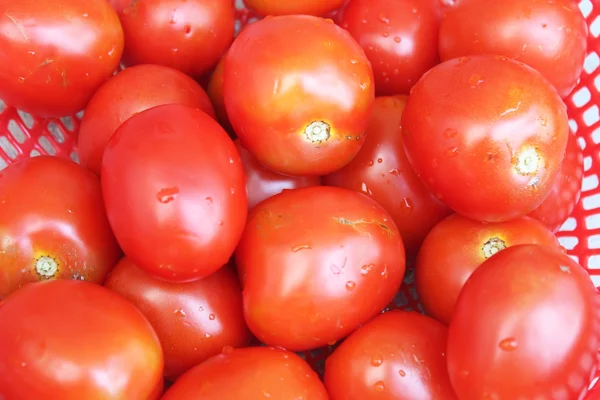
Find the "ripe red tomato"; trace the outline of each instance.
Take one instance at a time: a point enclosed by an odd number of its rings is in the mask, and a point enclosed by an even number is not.
[[[242,278],[245,317],[249,327],[256,337],[264,343],[297,351],[313,349],[340,340],[381,311],[394,297],[401,284],[405,269],[405,256],[400,234],[390,215],[373,200],[363,194],[340,188],[316,186],[285,191],[262,202],[251,210],[246,229],[235,254],[239,274]]]
[[[270,398],[277,400],[297,399],[302,400],[328,400],[328,395],[318,376],[302,358],[295,354],[282,349],[265,347],[252,347],[239,349],[224,348],[222,354],[214,357],[202,363],[186,373],[167,391],[161,400],[178,400],[197,399],[208,400],[237,399],[254,400]]]
[[[374,98],[373,76],[369,62],[360,47],[348,33],[328,20],[312,16],[295,15],[266,18],[247,26],[235,40],[226,57],[223,77],[225,104],[231,122],[244,147],[269,169],[289,175],[322,175],[330,173],[349,163],[362,145],[370,108]]]
[[[287,15],[300,14],[318,16],[323,16],[334,11],[339,8],[344,4],[345,0],[296,0],[292,1],[270,0],[244,0],[245,6],[262,15]]]
[[[477,220],[498,221],[514,219],[533,211],[549,194],[565,153],[569,133],[566,108],[554,89],[540,74],[525,65],[503,57],[484,55],[451,60],[436,66],[426,74],[412,90],[403,114],[402,123],[405,147],[408,157],[416,172],[430,190],[456,212]]]
[[[559,173],[552,186],[550,194],[539,207],[528,215],[544,223],[551,231],[555,232],[559,230],[562,225],[572,213],[580,198],[584,170],[583,153],[574,134],[570,134],[568,139],[565,157],[561,165]]]
[[[506,249],[488,260],[475,271],[460,294],[449,328],[448,347],[448,363],[450,379],[460,399],[494,399],[545,398],[578,399],[587,388],[596,367],[596,360],[600,339],[599,297],[587,272],[568,256],[551,248],[537,245],[520,245]]]
[[[436,9],[429,2],[421,0],[351,0],[344,8],[340,16],[339,24],[350,32],[364,50],[373,68],[377,95],[408,94],[410,89],[421,77],[426,72],[438,63],[438,43],[439,19]]]
[[[117,67],[123,51],[123,33],[116,13],[105,0],[46,0],[42,2],[26,0],[0,1],[0,60],[0,97],[8,104],[35,115],[44,116],[64,116],[73,114],[82,110],[96,89],[111,76]]]
[[[181,72],[171,68],[157,65],[139,65],[124,70],[108,81],[94,94],[85,111],[78,138],[78,152],[82,165],[100,175],[103,154],[107,144],[116,130],[125,120],[138,113],[155,106],[174,103],[187,105],[191,107],[198,108],[214,117],[215,112],[208,96],[202,87],[191,78]]]
[[[248,209],[244,173],[240,158],[234,144],[221,127],[207,113],[182,105],[171,104],[158,106],[142,112],[127,120],[117,131],[106,148],[102,166],[102,185],[108,218],[122,249],[135,263],[152,275],[170,281],[184,282],[208,276],[227,263],[237,244],[244,228]]]
[[[0,172],[0,235],[2,239],[0,246],[0,300],[27,283],[50,279],[71,279],[102,283],[110,270],[119,259],[120,250],[106,218],[100,183],[97,177],[72,161],[49,156],[39,156],[12,165]]]
[[[424,186],[413,170],[406,156],[401,133],[398,129],[406,102],[406,96],[376,98],[367,129],[367,138],[364,145],[354,159],[347,166],[323,179],[324,184],[352,189],[369,195],[389,212],[400,231],[407,254],[409,258],[415,255],[424,238],[434,225],[450,213],[449,209],[432,195]]]
[[[538,221],[528,217],[522,217],[508,222],[482,223],[454,214],[436,225],[427,236],[419,252],[416,264],[415,279],[420,302],[427,314],[446,324],[449,323],[459,294],[468,278],[484,261],[505,248],[520,244],[537,244],[553,247],[556,251],[561,248],[555,235]]]
[[[359,399],[364,400],[412,400],[417,399],[454,400],[456,397],[450,382],[446,365],[446,350],[447,328],[433,319],[417,313],[394,310],[376,317],[353,333],[326,360],[324,381],[331,400]]]
[[[542,73],[554,86],[562,97],[566,97],[574,88],[582,72],[587,48],[587,23],[574,0],[481,0],[464,2],[447,13],[442,24],[440,34],[440,53],[443,60],[464,56],[479,54],[496,54],[506,56],[527,64]]]
[[[223,76],[225,56],[220,60],[210,76],[207,89],[207,93],[215,109],[217,118],[222,127],[229,133],[231,137],[236,137],[232,126],[229,120],[225,106],[223,90]]]
[[[129,6],[124,8],[119,16],[123,27],[125,42],[125,48],[122,62],[127,65],[144,64],[155,64],[168,66],[179,70],[195,78],[199,78],[213,68],[230,45],[234,37],[235,9],[233,0],[132,0]]]
[[[129,399],[136,400],[157,399],[162,391],[163,382],[162,378],[163,358],[160,344],[151,326],[139,310],[123,298],[98,285],[79,281],[56,280],[31,284],[16,292],[0,304],[0,319],[2,326],[0,333],[0,397],[7,400],[28,399],[63,400],[116,400]]]

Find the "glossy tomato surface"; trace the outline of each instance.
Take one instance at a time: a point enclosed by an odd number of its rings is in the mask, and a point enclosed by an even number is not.
[[[443,60],[479,54],[493,54],[506,56],[524,63],[541,72],[554,86],[562,97],[566,97],[574,88],[582,72],[587,48],[587,24],[576,2],[572,0],[481,0],[479,1],[464,1],[447,13],[441,26],[440,37],[440,53]]]
[[[578,399],[587,388],[595,370],[600,334],[600,307],[598,294],[587,272],[567,255],[547,247],[536,245],[519,245],[507,249],[490,258],[474,272],[461,293],[449,327],[448,348],[448,363],[450,379],[460,399],[488,398],[502,400],[545,398]]]
[[[144,110],[163,104],[181,104],[200,109],[214,117],[215,112],[208,96],[199,84],[183,73],[172,68],[156,65],[139,65],[124,70],[104,84],[94,95],[87,106],[81,125],[78,138],[78,154],[82,165],[100,175],[102,158],[107,144],[118,127],[130,117]]]
[[[235,133],[229,120],[225,106],[223,87],[223,74],[225,61],[226,57],[224,56],[217,64],[210,76],[207,88],[207,92],[214,107],[218,121],[225,130],[233,137],[235,137]]]
[[[317,348],[344,338],[360,325],[376,315],[393,299],[401,284],[405,269],[405,257],[401,237],[390,215],[373,200],[362,194],[342,188],[316,186],[285,191],[262,202],[251,210],[245,231],[235,254],[239,274],[242,280],[245,316],[249,327],[256,337],[264,343],[297,351]]]
[[[208,277],[188,283],[172,283],[154,278],[139,268],[126,256],[116,266],[105,283],[105,287],[125,296],[146,316],[157,334],[163,349],[165,361],[164,375],[169,379],[173,379],[205,360],[220,353],[224,346],[243,347],[249,344],[251,336],[245,323],[242,308],[242,296],[238,278],[228,265]]]
[[[323,16],[334,11],[339,8],[344,4],[345,0],[296,0],[292,1],[270,0],[244,0],[245,5],[249,8],[258,13],[265,16],[272,15],[287,15],[300,14],[318,16]]]
[[[522,217],[511,221],[494,223],[483,223],[455,214],[438,223],[426,237],[419,252],[416,264],[415,277],[417,290],[421,304],[427,314],[446,324],[450,321],[458,296],[466,281],[481,264],[495,254],[509,247],[520,244],[537,244],[551,247],[558,251],[560,247],[558,240],[548,228],[538,221],[528,217]]]
[[[554,89],[542,75],[525,65],[503,57],[486,55],[450,60],[433,68],[414,87],[408,99],[402,119],[403,137],[408,158],[419,176],[433,193],[455,211],[473,219],[493,222],[513,219],[533,211],[549,194],[564,157],[569,132],[565,106]]]
[[[318,376],[302,358],[295,354],[278,348],[262,347],[251,347],[242,349],[224,348],[223,354],[213,357],[184,374],[165,394],[162,400],[184,400],[191,399],[212,400],[233,399],[256,400],[262,399],[283,400],[295,399],[302,400],[328,400],[328,395]]]
[[[353,333],[341,344],[327,360],[324,381],[331,400],[359,399],[364,400],[452,400],[456,398],[448,376],[446,357],[447,328],[433,319],[418,313],[395,310],[376,317]]]
[[[119,259],[120,251],[105,214],[100,182],[92,173],[71,161],[49,156],[41,156],[28,159],[12,165],[0,172],[0,300],[26,283],[51,279],[71,279],[102,283],[110,270]]]
[[[122,297],[94,284],[78,281],[57,280],[32,284],[16,292],[0,304],[0,319],[2,326],[0,333],[0,397],[6,400],[37,399],[54,400],[142,400],[157,399],[162,391],[163,382],[162,377],[163,357],[159,341],[151,326],[139,310]]]
[[[26,0],[0,1],[0,98],[8,104],[35,115],[44,116],[67,116],[82,110],[96,89],[109,78],[118,66],[123,50],[123,33],[117,15],[106,0],[45,0],[41,2]]]
[[[364,50],[373,68],[377,95],[408,94],[411,88],[421,77],[424,73],[437,64],[438,58],[439,17],[431,1],[417,0],[350,0],[339,17],[339,24],[350,32]]]
[[[127,120],[116,132],[106,149],[102,166],[102,186],[109,221],[124,252],[141,268],[153,275],[167,280],[183,282],[209,276],[229,261],[243,231],[248,208],[243,167],[238,153],[233,142],[215,120],[205,113],[187,106],[171,104],[159,106],[142,112]]]
[[[417,176],[409,162],[405,152],[400,127],[402,114],[406,103],[406,96],[376,97],[369,121],[365,143],[355,158],[347,166],[323,178],[324,184],[352,189],[369,195],[389,212],[400,231],[408,258],[414,256],[424,238],[434,225],[449,214],[450,210],[430,193]]]
[[[224,69],[224,92],[226,109],[234,129],[246,149],[268,168],[289,175],[322,175],[330,173],[349,163],[363,144],[367,121],[374,96],[373,76],[369,62],[361,48],[345,30],[322,18],[299,15],[266,18],[247,26],[236,39],[227,54]]]
[[[132,0],[129,6],[124,8],[119,15],[123,27],[125,42],[123,61],[125,65],[146,64],[157,64],[175,68],[195,78],[199,78],[213,68],[232,42],[234,35],[235,13],[234,0]]]

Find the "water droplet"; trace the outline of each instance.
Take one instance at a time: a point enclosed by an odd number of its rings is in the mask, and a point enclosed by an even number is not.
[[[414,205],[413,201],[409,198],[402,198],[400,204],[400,205],[405,213],[411,213],[413,210]]]
[[[366,24],[368,22],[366,18],[363,18],[361,22],[364,24]]]
[[[210,314],[209,316],[209,320],[215,320],[216,317],[215,314]]]
[[[362,182],[361,187],[362,192],[369,195],[373,195],[372,194],[371,190],[370,190],[365,182]]]
[[[448,148],[446,151],[446,156],[449,158],[453,158],[459,155],[459,149],[456,147],[451,147],[453,148]]]
[[[199,308],[200,313],[201,312],[205,310],[204,309],[201,305]]]
[[[396,43],[400,43],[402,40],[400,37],[396,36],[395,38],[394,36],[394,40]]]
[[[27,365],[27,363],[25,362],[21,362],[21,367],[26,367]]]
[[[362,276],[366,276],[370,271],[372,271],[375,266],[374,264],[366,264],[368,265],[363,265],[360,272]]]
[[[169,24],[175,24],[176,22],[176,20],[174,16],[169,20]]]
[[[389,35],[389,33],[387,32],[385,32],[381,35],[384,37],[388,37]]]
[[[378,163],[382,163],[383,161],[383,159],[382,158],[378,158],[377,161]]]
[[[164,204],[168,203],[174,200],[178,194],[179,193],[179,189],[175,187],[171,188],[165,188],[161,190],[157,193],[156,197],[158,201]]]
[[[36,54],[35,51],[28,51],[28,54],[31,55],[35,55]]]
[[[377,381],[374,386],[376,391],[381,392],[383,392],[385,390],[385,386],[384,382],[380,381]]]
[[[499,346],[502,350],[507,351],[512,351],[518,348],[518,343],[516,339],[514,338],[508,338],[503,340],[499,343]]]
[[[369,166],[373,166],[374,164],[374,163],[372,160],[368,162],[367,165]]]
[[[302,250],[311,249],[313,248],[310,245],[306,244],[301,244],[303,245],[299,245],[292,248],[292,252],[297,252]]]
[[[391,174],[395,176],[399,176],[399,172],[398,169],[392,169],[388,172]]]
[[[24,83],[25,81],[25,77],[18,77],[18,79],[17,79],[19,83]]]
[[[351,58],[350,63],[354,65],[358,64],[358,60],[352,59]]]
[[[544,22],[543,24],[542,22],[542,28],[547,28],[548,24]]]
[[[206,339],[208,339],[212,338],[212,335],[210,333],[206,333],[205,336]]]
[[[235,349],[231,346],[224,346],[221,353],[225,355],[227,355],[231,354],[234,350]]]
[[[235,195],[236,191],[235,188],[231,188],[230,191],[231,194],[234,195]]]
[[[176,309],[175,311],[174,309],[174,314],[181,317],[185,317],[186,315],[185,311],[182,309]]]
[[[213,199],[210,197],[206,197],[206,199],[204,199],[208,202],[207,203],[212,205],[213,203]]]
[[[382,365],[383,363],[383,358],[380,356],[374,356],[371,360],[371,365],[378,367]]]
[[[341,271],[339,267],[333,264],[331,264],[330,267],[331,272],[335,275],[340,275],[341,273]]]
[[[449,128],[444,131],[444,137],[448,139],[451,139],[457,136],[458,135],[458,131],[454,129],[450,128]]]
[[[233,158],[229,158],[229,162],[230,164],[234,164],[234,159]]]
[[[399,370],[398,372],[401,377],[405,377],[406,376],[406,372],[403,370]]]
[[[387,266],[384,266],[384,268],[382,272],[381,271],[381,276],[385,279],[389,278],[388,277],[388,271]]]
[[[184,29],[184,33],[186,34],[190,34],[191,32],[191,27],[189,25],[185,25]]]
[[[327,343],[329,347],[330,346],[333,346],[338,342],[335,340],[332,341]]]
[[[219,220],[218,223],[219,226],[223,226],[224,224],[225,223],[221,220]]]
[[[356,287],[356,283],[352,281],[348,281],[346,284],[346,289],[350,291],[354,290]]]
[[[474,88],[475,88],[484,82],[482,76],[478,74],[473,74],[469,79],[469,83],[473,89]]]
[[[84,13],[82,16],[85,18],[86,18],[90,15],[88,13]]]
[[[389,24],[390,20],[389,19],[385,14],[381,13],[378,15],[378,19],[382,22],[386,24]]]
[[[539,116],[537,120],[538,120],[541,126],[546,127],[547,125],[547,118],[543,116]]]

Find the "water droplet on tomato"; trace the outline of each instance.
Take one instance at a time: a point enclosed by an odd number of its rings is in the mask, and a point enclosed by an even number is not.
[[[477,87],[482,83],[484,82],[483,78],[481,75],[477,74],[473,74],[469,79],[469,83],[472,88],[476,88]]]
[[[219,226],[223,226],[224,224],[225,223],[221,220],[219,220],[218,223]]]
[[[186,34],[190,34],[191,32],[191,26],[187,25],[185,25],[184,29],[184,33]]]
[[[456,147],[451,147],[453,148],[448,148],[445,153],[448,158],[453,158],[459,155],[459,149]]]
[[[206,199],[204,199],[208,202],[207,203],[212,205],[213,203],[213,199],[210,197],[206,197]]]
[[[311,249],[313,248],[310,245],[306,244],[301,244],[303,245],[298,245],[293,247],[292,250],[292,252],[297,252],[302,250]]]
[[[367,165],[369,166],[373,166],[374,164],[374,163],[372,160],[368,162]]]
[[[199,308],[200,313],[201,312],[205,310],[204,309],[201,305]]]
[[[356,283],[352,281],[348,281],[346,284],[346,289],[350,291],[354,290],[356,287]]]
[[[388,37],[389,35],[389,33],[387,32],[385,32],[381,35],[384,37]]]
[[[158,201],[164,204],[168,203],[174,200],[178,194],[179,193],[179,189],[175,187],[171,188],[165,188],[161,190],[157,193],[156,197]]]
[[[382,365],[383,363],[383,358],[380,356],[374,356],[371,360],[371,365],[378,367]]]
[[[339,267],[333,264],[329,266],[331,271],[334,275],[340,275],[341,273],[341,271]]]
[[[380,381],[377,381],[374,386],[376,391],[381,392],[383,392],[385,390],[385,386],[384,382]]]
[[[394,36],[394,40],[396,43],[400,43],[402,40],[400,37],[396,36],[395,38]]]
[[[185,311],[182,309],[175,309],[174,312],[174,314],[180,317],[185,317],[186,315]]]
[[[411,213],[413,210],[414,205],[413,201],[409,198],[402,198],[400,204],[400,205],[405,213]]]
[[[388,24],[390,21],[388,17],[385,14],[381,13],[378,15],[378,19],[382,22],[386,24]]]
[[[366,264],[368,265],[363,265],[360,272],[362,276],[364,276],[368,275],[369,272],[375,267],[374,264]]]
[[[212,338],[212,335],[210,333],[206,333],[205,336],[206,339],[208,339]]]
[[[518,343],[516,339],[514,338],[508,338],[503,340],[499,343],[499,346],[502,350],[507,351],[512,351],[518,348]]]
[[[458,135],[458,131],[454,129],[450,128],[447,128],[444,132],[444,137],[448,139],[451,139],[457,136]]]
[[[236,191],[235,188],[231,188],[230,191],[231,194],[234,195],[235,195]]]
[[[405,377],[406,376],[406,372],[403,370],[399,370],[398,372],[401,377]]]
[[[382,163],[383,161],[383,159],[382,158],[378,158],[377,161],[378,163]]]
[[[388,172],[391,174],[395,176],[399,176],[399,172],[398,169],[392,169]]]
[[[209,316],[209,320],[215,320],[216,317],[215,314],[210,314]]]
[[[230,164],[234,164],[234,159],[233,158],[229,158],[229,162]]]

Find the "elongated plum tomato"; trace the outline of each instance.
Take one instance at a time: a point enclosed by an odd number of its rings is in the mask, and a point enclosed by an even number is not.
[[[361,48],[347,32],[329,20],[303,15],[293,15],[267,18],[247,26],[235,40],[227,54],[224,69],[224,93],[226,109],[234,129],[245,148],[270,170],[290,175],[324,175],[339,169],[350,162],[362,145],[370,108],[374,98],[373,76],[369,62]]]
[[[446,352],[447,328],[439,322],[418,313],[395,310],[378,316],[351,334],[326,360],[324,381],[331,400],[359,399],[364,400],[410,400],[421,399],[452,400],[456,399],[447,371],[445,354]]]
[[[549,398],[579,399],[586,390],[595,371],[598,348],[600,344],[600,298],[587,272],[567,255],[545,246],[535,245],[518,245],[507,249],[490,258],[475,271],[460,294],[449,328],[447,359],[450,378],[459,399],[490,399]]]
[[[28,159],[12,165],[0,172],[0,300],[27,283],[51,279],[71,279],[102,283],[110,270],[119,259],[120,250],[106,217],[99,179],[90,172],[72,161],[49,156],[41,156]]]
[[[159,341],[150,324],[139,310],[124,298],[98,285],[80,281],[55,280],[31,284],[16,292],[0,304],[0,318],[2,325],[0,332],[0,397],[7,400],[30,399],[61,400],[121,400],[126,399],[155,400],[161,395],[163,384],[162,372],[163,357]]]
[[[41,2],[25,0],[0,1],[0,60],[0,98],[10,105],[38,116],[66,116],[81,111],[99,86],[111,76],[118,66],[123,50],[123,32],[116,13],[106,0],[45,0]]]
[[[587,48],[587,24],[575,1],[571,0],[480,0],[478,1],[464,1],[447,13],[441,26],[440,37],[440,54],[443,60],[479,54],[494,54],[506,56],[529,65],[544,75],[554,86],[562,97],[566,97],[574,88],[582,72]]]
[[[328,400],[328,395],[318,376],[301,357],[293,353],[282,349],[269,347],[250,347],[241,349],[224,348],[222,353],[200,364],[182,376],[165,394],[161,400],[175,400],[198,399],[209,400],[232,399],[262,399],[266,398],[283,399]]]
[[[272,15],[289,15],[298,14],[318,16],[323,16],[339,8],[343,5],[345,0],[298,0],[292,1],[270,0],[244,0],[245,5],[249,8],[258,13],[265,16]]]
[[[172,68],[156,65],[140,65],[125,69],[105,83],[94,95],[87,106],[81,125],[78,137],[78,152],[81,164],[100,175],[102,158],[106,146],[117,128],[126,120],[135,114],[158,105],[169,104],[181,104],[200,109],[210,115],[214,117],[215,113],[207,94],[198,83],[183,73]]]
[[[205,277],[215,272],[229,260],[243,232],[248,208],[243,167],[238,153],[233,142],[215,120],[202,111],[183,105],[172,104],[154,107],[130,118],[117,130],[106,149],[103,160],[101,178],[108,219],[123,250],[138,266],[154,276],[171,281],[183,282]]]
[[[406,156],[402,138],[402,132],[398,129],[406,100],[405,96],[376,98],[369,121],[365,143],[357,155],[347,166],[325,177],[323,181],[325,185],[337,186],[360,191],[372,197],[390,213],[401,234],[407,255],[411,257],[415,255],[421,243],[431,228],[451,212],[447,207],[433,196],[416,175]]]
[[[408,158],[423,182],[437,197],[457,212],[473,219],[492,222],[514,219],[533,211],[549,194],[562,162],[569,134],[566,108],[555,90],[543,76],[524,64],[499,56],[482,55],[451,60],[434,67],[413,87],[402,117],[403,137]]]
[[[552,232],[542,223],[527,216],[505,222],[483,223],[455,214],[438,223],[426,237],[420,249],[416,263],[415,280],[420,302],[427,314],[446,324],[449,323],[459,294],[470,275],[486,260],[498,252],[515,245],[524,244],[537,244],[552,247],[559,252],[560,244]]]
[[[316,186],[284,191],[260,203],[250,211],[246,229],[235,254],[238,272],[242,279],[245,317],[249,327],[256,337],[264,343],[296,351],[313,349],[339,340],[376,315],[393,299],[401,284],[405,269],[405,256],[400,234],[390,215],[372,199],[360,193],[340,188]]]

